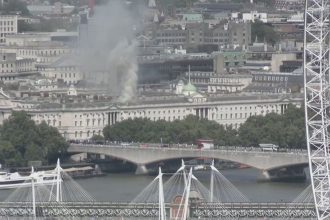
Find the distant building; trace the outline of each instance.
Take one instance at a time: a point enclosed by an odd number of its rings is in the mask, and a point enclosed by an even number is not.
[[[267,23],[267,13],[261,13],[256,11],[252,11],[248,13],[242,13],[242,20],[246,22],[249,21],[253,22],[258,21],[260,21],[264,23]]]
[[[45,33],[24,33],[22,34],[14,34],[6,36],[6,46],[25,46],[32,42],[47,42],[51,41],[51,38],[49,34]]]
[[[244,88],[246,88],[252,81],[252,75],[248,74],[243,75],[239,74],[225,74],[227,75],[221,74],[215,74],[210,78],[210,82],[208,85],[208,92],[211,93],[235,93],[242,92]]]
[[[69,14],[74,10],[74,6],[68,5],[58,2],[57,2],[53,5],[44,5],[38,4],[28,5],[27,7],[31,14],[36,15],[34,16],[51,15],[62,15]]]
[[[298,69],[291,73],[271,72],[252,72],[253,79],[252,77],[252,83],[243,90],[246,92],[263,94],[286,93],[301,93],[304,86],[304,77],[301,69]]]
[[[49,64],[40,64],[37,66],[37,70],[45,77],[56,81],[61,81],[68,85],[75,84],[76,84],[81,80],[83,79],[83,76],[79,69],[78,62],[73,57],[68,55],[69,56],[63,56],[53,63]]]
[[[23,58],[18,58],[15,53],[7,53],[3,52],[1,53],[0,54],[0,81],[7,81],[14,80],[17,75],[24,73],[29,73],[34,72],[36,71],[35,66],[35,62],[33,59]]]
[[[223,24],[219,24],[210,28],[207,23],[197,23],[187,24],[183,27],[172,27],[162,26],[155,30],[154,36],[156,43],[160,45],[177,46],[181,45],[185,47],[198,47],[198,45],[214,45],[219,48],[232,47],[247,47],[251,42],[251,23],[235,22],[229,22],[228,24],[224,23]]]
[[[184,13],[186,14],[181,14],[177,16],[181,17],[181,21],[184,23],[199,23],[203,22],[203,15],[199,13]]]
[[[18,30],[18,16],[16,15],[0,15],[0,43],[5,43],[7,34],[8,35],[15,34],[17,34]]]
[[[275,0],[274,3],[274,7],[277,9],[286,11],[289,10],[302,10],[304,9],[304,5],[305,1],[303,0]]]

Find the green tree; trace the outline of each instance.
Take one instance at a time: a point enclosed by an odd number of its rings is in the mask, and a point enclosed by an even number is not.
[[[13,145],[8,141],[0,141],[0,163],[4,165],[10,166],[14,166],[21,165],[22,163],[22,158],[19,152],[17,152]]]
[[[42,147],[43,153],[43,154],[47,160],[47,161],[52,163],[56,162],[58,158],[62,157],[66,152],[69,145],[68,144],[56,128],[49,126],[44,122],[42,122],[38,127],[38,132],[39,136],[37,144]]]
[[[7,155],[5,158],[11,161],[16,161],[17,165],[25,162],[29,160],[40,160],[50,162],[55,162],[59,156],[60,157],[65,154],[68,147],[68,143],[65,140],[60,134],[56,128],[49,126],[44,122],[37,126],[34,122],[26,112],[21,111],[19,112],[13,112],[11,117],[7,120],[6,119],[0,129],[0,140],[4,141],[4,143],[10,143],[10,145],[6,144],[3,144],[5,152],[6,153],[2,155]],[[16,154],[9,154],[11,148],[15,150]],[[9,165],[8,161],[5,160],[6,165]]]
[[[204,119],[200,119],[195,116],[189,115],[183,120],[176,120],[172,122],[168,122],[164,120],[154,121],[147,119],[138,118],[134,119],[129,119],[104,128],[103,133],[106,140],[114,141],[137,142],[155,142],[159,143],[161,141],[164,143],[186,143],[193,144],[197,139],[204,138],[211,138],[217,143],[221,143],[226,142],[230,143],[237,142],[237,132],[233,130],[225,130],[224,127],[215,122]]]
[[[2,140],[9,141],[15,148],[17,150],[23,155],[25,154],[26,146],[28,146],[32,144],[37,138],[38,140],[38,130],[36,125],[25,112],[21,111],[19,112],[13,112],[11,117],[8,120],[4,121],[2,128],[1,126],[1,131],[0,135]]]
[[[271,24],[267,24],[263,23],[260,21],[255,21],[251,26],[251,34],[252,40],[256,39],[257,36],[259,42],[260,41],[266,40],[267,43],[276,44],[274,43],[278,42],[279,38],[278,34],[275,31]]]
[[[20,12],[21,12],[22,15],[30,15],[30,13],[28,9],[27,8],[26,3],[20,0],[9,0],[7,4],[6,2],[1,8],[1,11],[5,13]]]
[[[270,113],[264,116],[253,116],[247,119],[247,121],[239,128],[238,133],[241,144],[245,146],[256,146],[261,143],[270,143],[277,144],[281,147],[298,148],[306,148],[305,128],[304,123],[304,112],[303,108],[297,108],[292,105],[288,105],[288,107],[283,115],[276,114],[274,113]]]
[[[25,153],[24,158],[28,161],[30,161],[43,160],[44,156],[43,153],[43,149],[39,146],[35,144],[31,144],[33,145],[28,146]]]

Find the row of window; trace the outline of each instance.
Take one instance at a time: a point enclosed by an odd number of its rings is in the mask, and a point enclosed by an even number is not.
[[[288,81],[288,77],[280,76],[254,76],[255,81],[256,80],[271,81]]]
[[[106,125],[106,123],[104,122],[106,122],[104,118],[102,119],[104,120],[98,119],[99,120],[93,119],[86,119],[86,126],[96,126]],[[81,122],[80,120],[78,124],[78,121],[75,121],[75,126],[83,126],[82,120]],[[97,125],[96,124],[97,121]]]
[[[19,50],[19,54],[24,56],[25,55],[35,55],[35,56],[39,55],[44,56],[44,55],[46,56],[48,55],[53,56],[51,55],[55,56],[60,55],[65,53],[65,50],[60,50],[56,49],[58,50],[41,50],[43,51],[37,50]]]
[[[60,75],[60,79],[67,78],[76,78],[76,73],[64,73],[66,74],[61,73]],[[57,74],[55,74],[54,77],[55,78],[57,79]]]
[[[87,137],[91,137],[97,134],[97,135],[101,135],[101,130],[95,131],[96,130],[91,131],[89,129],[86,133]],[[83,136],[83,131],[80,131],[79,133],[79,137],[82,138]],[[78,138],[78,131],[75,131],[75,138]]]
[[[229,84],[230,83],[235,84],[240,82],[240,79],[238,78],[231,78],[233,79],[225,78],[211,78],[210,81],[212,83],[225,83]]]
[[[0,30],[0,32],[14,32],[14,28],[12,27],[1,27]]]
[[[4,25],[4,26],[8,25],[12,25],[13,26],[14,25],[14,21],[0,21],[0,26]]]

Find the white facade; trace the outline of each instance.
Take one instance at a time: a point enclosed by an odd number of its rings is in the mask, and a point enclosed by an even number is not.
[[[5,52],[16,53],[18,57],[25,58],[29,58],[33,59],[38,63],[52,63],[59,59],[62,56],[71,53],[71,49],[63,46],[59,44],[52,42],[30,42],[30,43],[20,46],[13,45],[9,46],[0,47],[0,51]]]
[[[57,107],[47,108],[36,108],[30,105],[16,105],[15,110],[24,110],[28,112],[36,123],[44,122],[59,129],[60,133],[67,139],[86,139],[90,138],[95,134],[102,134],[102,131],[105,126],[114,124],[126,119],[143,118],[147,118],[154,121],[161,120],[171,121],[183,119],[189,115],[193,115],[210,120],[212,120],[226,127],[231,127],[236,129],[247,120],[248,117],[255,115],[265,115],[271,112],[282,114],[290,103],[296,106],[300,107],[303,100],[303,96],[293,97],[289,97],[277,95],[270,96],[224,96],[207,100],[198,98],[187,101],[187,99],[182,99],[162,101],[161,100],[146,104],[125,105],[119,106],[114,105],[110,106],[105,103],[103,107],[83,107],[65,106],[57,105]]]
[[[256,11],[252,11],[249,13],[242,13],[242,18],[244,22],[245,22],[249,21],[254,22],[258,20],[264,23],[267,23],[267,13],[259,13]]]
[[[32,59],[27,59],[17,58],[15,53],[0,53],[0,76],[6,74],[10,73],[11,74],[18,73],[35,71],[34,60]]]
[[[12,34],[17,34],[18,30],[18,19],[17,15],[0,15],[0,43],[5,43],[6,41],[6,36]]]
[[[218,74],[220,75],[214,75],[210,77],[210,82],[208,85],[208,92],[211,93],[228,93],[239,92],[241,91],[249,85],[252,81],[252,75],[224,75]]]
[[[16,34],[10,35],[6,37],[6,45],[9,46],[24,46],[31,42],[50,42],[51,40],[51,38],[49,34],[43,34],[27,33],[24,33],[20,34]]]
[[[82,74],[77,66],[48,66],[44,65],[46,66],[40,66],[38,67],[38,71],[45,77],[49,79],[56,80],[61,80],[68,85],[75,84],[76,84],[81,80],[83,79],[83,75]]]

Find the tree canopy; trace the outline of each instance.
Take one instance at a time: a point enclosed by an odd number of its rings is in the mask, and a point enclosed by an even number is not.
[[[256,37],[257,37],[259,41],[263,41],[264,40],[268,43],[274,44],[279,40],[279,36],[278,35],[275,31],[271,24],[267,24],[263,23],[260,21],[255,21],[251,26],[251,36],[253,41]]]
[[[23,112],[13,112],[12,116],[7,121],[6,119],[0,129],[0,163],[10,166],[14,166],[25,165],[27,161],[38,160],[51,163],[56,161],[56,159],[66,152],[68,145],[64,138],[60,134],[56,128],[49,126],[44,122],[38,125],[33,121],[27,113],[22,111]]]
[[[4,6],[0,6],[0,10],[5,13],[19,12],[23,15],[30,15],[30,13],[28,9],[27,8],[26,3],[20,0],[10,0],[6,3],[2,5]]]
[[[306,148],[305,128],[304,121],[304,110],[300,108],[296,108],[290,104],[283,115],[279,115],[274,113],[270,113],[265,116],[253,116],[247,119],[247,120],[240,128],[238,132],[241,142],[247,145],[256,145],[260,143],[271,143],[279,145],[280,147],[297,148]]]
[[[178,120],[171,122],[167,122],[163,120],[157,121],[153,121],[143,118],[129,119],[121,122],[114,125],[105,127],[103,131],[105,139],[112,141],[137,142],[144,142],[183,143],[193,143],[198,139],[213,139],[216,145],[232,145],[255,146],[261,143],[270,143],[277,144],[281,147],[298,148],[306,148],[306,144],[304,120],[304,110],[293,106],[289,105],[285,113],[282,115],[270,113],[265,116],[250,116],[245,123],[237,130],[226,128],[216,122],[203,119],[191,115],[182,120]]]
[[[149,142],[178,143],[194,143],[196,139],[203,138],[207,138],[214,139],[218,144],[225,143],[235,142],[236,138],[235,139],[236,132],[230,129],[225,130],[223,126],[213,121],[210,121],[203,119],[190,115],[183,120],[177,120],[172,122],[168,122],[164,120],[157,121],[153,121],[143,118],[129,119],[111,126],[105,127],[103,132],[106,139],[112,141],[137,142]]]

